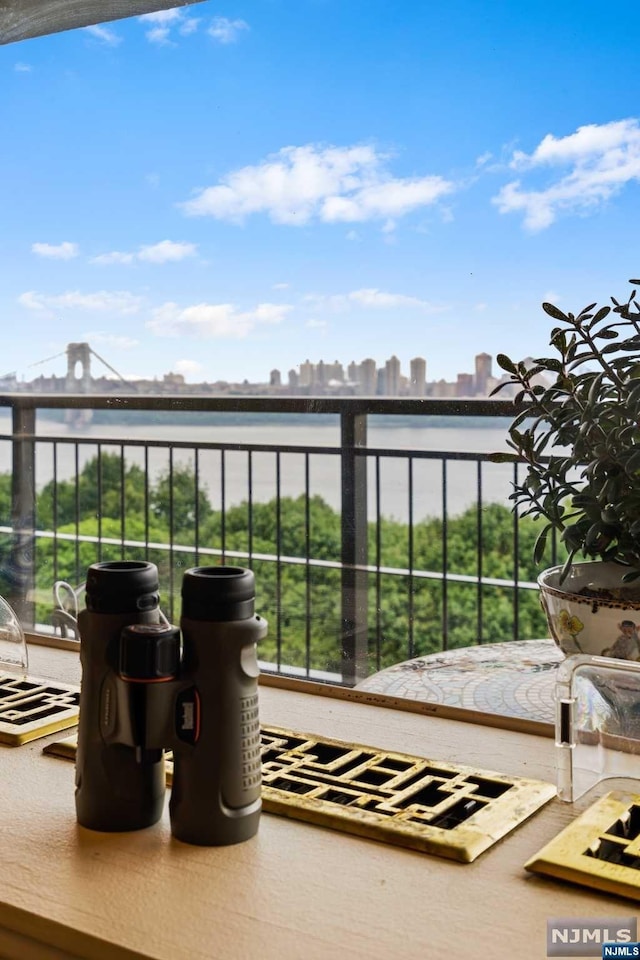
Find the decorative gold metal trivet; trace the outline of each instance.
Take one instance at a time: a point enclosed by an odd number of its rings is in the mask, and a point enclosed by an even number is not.
[[[606,794],[569,825],[524,865],[528,870],[595,888],[602,891],[640,900],[640,794],[615,791]]]
[[[555,795],[555,787],[549,783],[495,773],[300,733],[274,727],[262,727],[263,807],[266,811],[468,863],[511,831]],[[75,759],[76,737],[45,746],[45,753]],[[168,764],[169,783],[173,764]]]
[[[79,688],[54,681],[18,676],[6,673],[0,673],[0,743],[16,746],[77,724],[79,711]]]

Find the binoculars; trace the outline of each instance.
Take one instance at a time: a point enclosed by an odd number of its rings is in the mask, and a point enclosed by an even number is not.
[[[267,621],[254,614],[255,580],[251,570],[235,567],[198,567],[185,571],[182,584],[182,614],[179,628],[168,623],[159,610],[158,569],[150,562],[125,561],[96,563],[89,567],[86,584],[86,607],[78,616],[82,673],[76,769],[76,808],[79,824],[100,831],[129,831],[149,827],[161,817],[165,794],[164,750],[172,749],[174,769],[170,802],[171,834],[182,841],[203,845],[226,845],[246,840],[257,832],[261,807],[261,755],[257,684],[259,672],[255,643],[267,635]]]

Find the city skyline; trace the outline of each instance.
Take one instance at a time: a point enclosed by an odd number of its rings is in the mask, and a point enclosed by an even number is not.
[[[111,392],[173,393],[198,392],[221,395],[243,393],[256,395],[309,396],[332,395],[339,396],[430,397],[434,398],[471,397],[488,397],[499,382],[509,379],[505,374],[495,377],[492,370],[493,358],[484,352],[474,357],[474,373],[460,371],[452,382],[442,377],[429,381],[427,361],[422,356],[410,359],[408,374],[404,373],[399,358],[394,354],[379,365],[370,357],[358,362],[353,360],[347,365],[338,360],[312,362],[308,359],[288,371],[285,378],[279,368],[273,368],[267,377],[257,381],[205,380],[195,384],[188,383],[182,374],[170,371],[151,377],[128,380],[86,342],[68,343],[65,350],[52,360],[58,360],[64,355],[65,373],[19,380],[14,373],[0,375],[0,392],[72,393]],[[103,366],[97,375],[94,360]]]
[[[89,341],[129,380],[172,369],[191,383],[221,379],[260,381],[269,369],[280,368],[284,377],[307,356],[372,357],[378,365],[395,352],[407,370],[412,357],[423,356],[443,380],[454,381],[466,355],[541,356],[547,352],[550,324],[539,305],[547,299],[570,311],[627,294],[627,278],[638,274],[634,211],[640,195],[640,117],[633,31],[618,28],[635,9],[629,2],[520,5],[464,0],[443,4],[317,0],[239,0],[223,5],[206,2],[0,47],[0,124],[12,134],[0,155],[2,374],[15,369],[19,379],[55,373],[55,363],[30,366],[62,351],[66,343]]]

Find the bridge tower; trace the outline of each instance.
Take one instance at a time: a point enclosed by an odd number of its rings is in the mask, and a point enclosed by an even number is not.
[[[89,393],[91,389],[91,352],[90,345],[84,341],[80,343],[69,343],[66,348],[67,358],[67,370],[65,388],[67,393]],[[75,376],[78,364],[81,368],[80,376]]]

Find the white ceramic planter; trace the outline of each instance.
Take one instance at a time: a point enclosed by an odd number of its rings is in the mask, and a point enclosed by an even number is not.
[[[554,639],[565,655],[580,653],[631,660],[640,660],[640,599],[610,600],[577,595],[582,589],[622,588],[628,590],[630,586],[622,584],[622,577],[627,568],[611,562],[591,561],[574,564],[563,583],[559,584],[561,566],[550,568],[543,572],[538,579],[542,604]],[[637,582],[633,587],[639,589]]]

